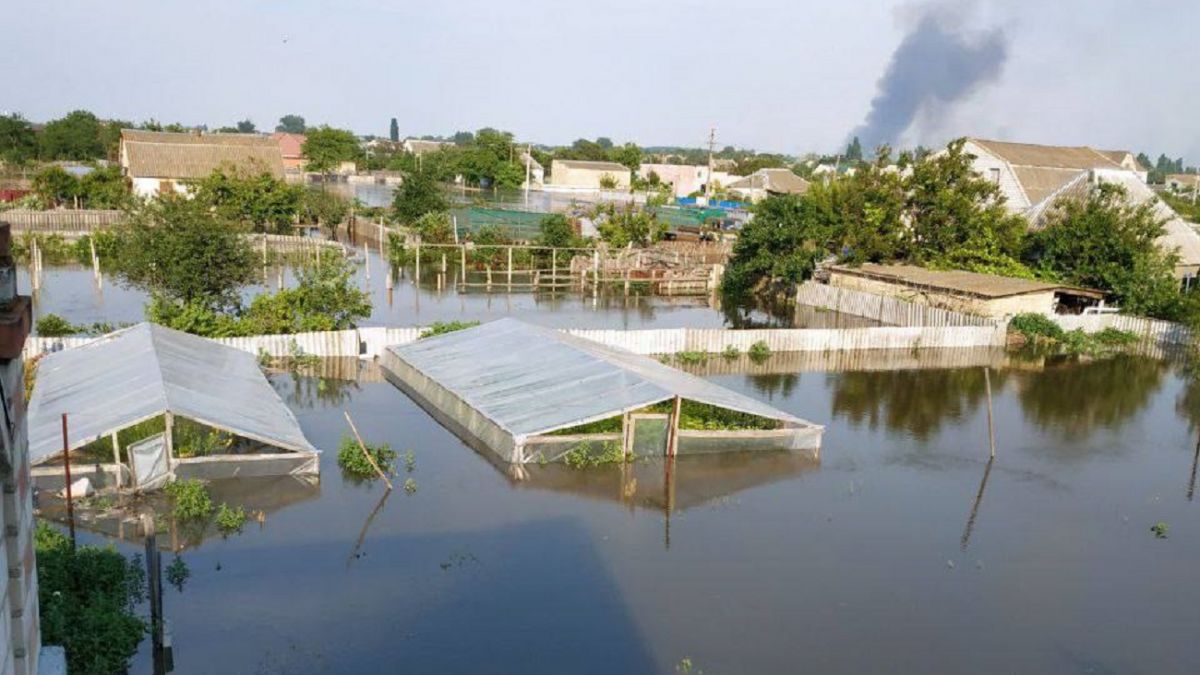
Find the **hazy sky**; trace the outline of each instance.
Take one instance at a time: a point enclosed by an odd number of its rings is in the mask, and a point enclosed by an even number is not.
[[[1193,38],[1200,21],[1200,2],[1165,0],[982,0],[966,3],[803,0],[567,0],[317,1],[38,0],[10,8],[0,26],[0,108],[41,122],[81,107],[105,117],[219,126],[247,117],[269,129],[283,113],[301,113],[310,124],[325,123],[384,136],[394,115],[403,134],[449,133],[488,125],[513,131],[520,139],[554,144],[599,135],[646,145],[701,145],[715,125],[719,144],[793,153],[835,150],[865,117],[893,52],[923,16],[936,11],[965,40],[1001,31],[1008,56],[992,79],[969,89],[960,102],[923,104],[902,142],[934,144],[958,135],[1163,152],[1200,160],[1196,106],[1200,103],[1200,47]]]

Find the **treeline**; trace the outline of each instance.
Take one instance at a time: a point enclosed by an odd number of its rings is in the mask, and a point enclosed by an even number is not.
[[[1200,315],[1197,296],[1181,293],[1173,272],[1177,257],[1159,247],[1155,240],[1165,232],[1150,203],[1131,204],[1120,186],[1099,184],[1083,199],[1061,199],[1046,216],[1040,230],[1030,231],[1024,218],[1008,212],[998,186],[975,173],[961,139],[950,144],[946,152],[917,158],[914,153],[901,153],[896,165],[890,165],[885,147],[878,158],[852,174],[817,183],[803,196],[775,196],[762,201],[737,241],[724,284],[732,294],[751,291],[769,278],[797,282],[810,278],[817,263],[831,259],[847,264],[898,263],[1042,279],[1105,290],[1127,312],[1189,322]]]

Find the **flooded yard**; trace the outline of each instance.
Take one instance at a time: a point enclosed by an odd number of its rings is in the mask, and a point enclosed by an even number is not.
[[[992,354],[998,455],[989,467],[984,378],[981,367],[854,371],[787,367],[704,377],[828,426],[819,462],[778,454],[680,458],[667,480],[662,461],[578,471],[559,466],[531,466],[519,479],[469,448],[398,390],[369,372],[352,383],[282,373],[271,379],[316,447],[324,449],[320,484],[262,505],[266,519],[227,539],[216,536],[180,554],[192,572],[181,591],[167,586],[165,605],[174,637],[176,673],[502,672],[507,673],[671,673],[685,660],[703,673],[862,672],[1190,673],[1200,670],[1195,560],[1200,559],[1200,521],[1194,495],[1200,388],[1176,365],[1131,356],[1097,362],[1027,363]],[[366,438],[415,453],[415,493],[358,483],[341,476],[334,451],[346,427],[342,411],[348,409]],[[135,661],[134,672],[151,672],[148,640]],[[1170,526],[1165,539],[1150,531],[1158,521]]]

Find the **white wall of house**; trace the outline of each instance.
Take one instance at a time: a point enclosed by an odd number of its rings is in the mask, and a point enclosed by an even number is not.
[[[1008,209],[1012,212],[1021,212],[1028,208],[1032,205],[1022,189],[1016,176],[1007,162],[996,157],[977,144],[971,141],[967,141],[964,146],[965,152],[974,156],[973,165],[975,171],[984,177],[994,181],[998,185],[1005,196]]]
[[[551,164],[551,184],[555,186],[597,190],[601,190],[601,181],[604,176],[611,176],[615,184],[613,189],[622,190],[629,190],[632,172],[627,169],[623,171],[580,167],[556,160]]]
[[[143,198],[150,198],[156,196],[165,190],[169,189],[181,194],[188,194],[188,188],[184,182],[172,179],[166,179],[143,177],[131,177],[131,188],[134,195]]]

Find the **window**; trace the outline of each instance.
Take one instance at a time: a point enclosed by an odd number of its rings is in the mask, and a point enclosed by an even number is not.
[[[989,174],[989,179],[995,184],[999,184],[1000,180],[1000,168],[991,168],[988,170]]]

